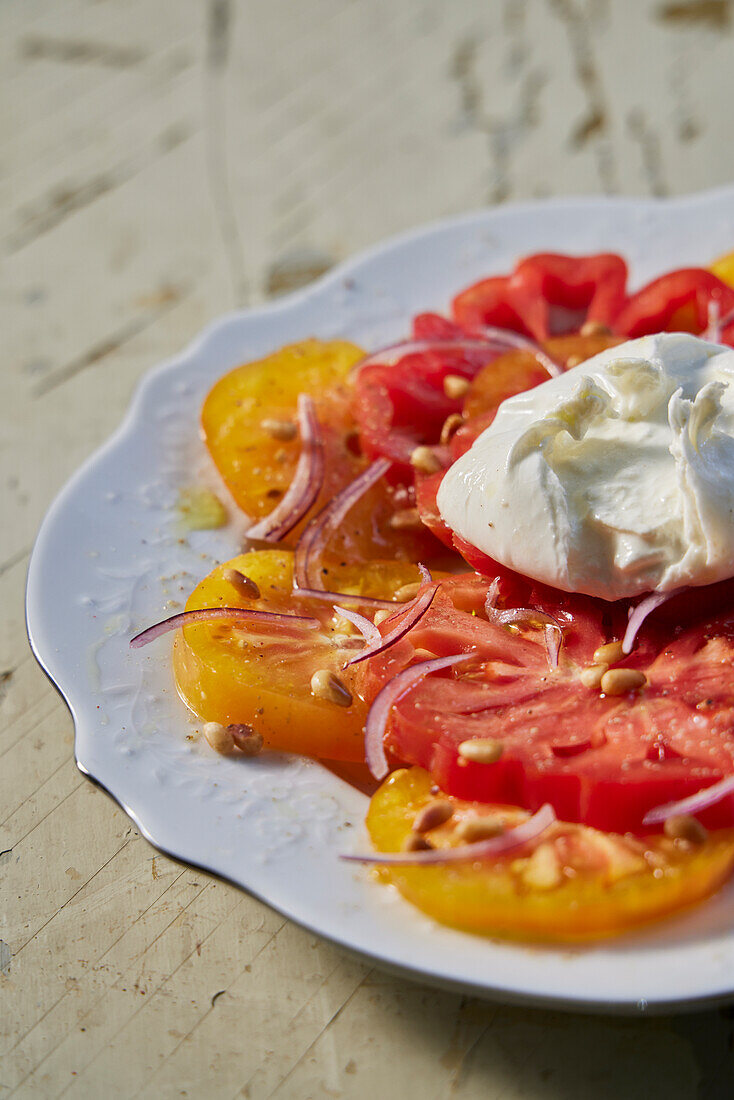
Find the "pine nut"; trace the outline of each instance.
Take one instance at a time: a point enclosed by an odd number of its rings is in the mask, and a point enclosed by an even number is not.
[[[315,672],[311,679],[311,691],[314,696],[344,707],[349,707],[352,703],[352,694],[340,678],[327,669],[320,669]]]
[[[210,746],[218,753],[225,755],[229,755],[234,751],[235,743],[232,734],[228,728],[221,724],[216,722],[208,722],[203,727],[203,733]]]
[[[572,355],[567,358],[566,364],[566,369],[571,369],[581,364],[584,360],[582,356],[578,355]]]
[[[580,327],[579,334],[582,336],[590,336],[611,335],[611,331],[609,327],[595,320],[588,320]]]
[[[398,602],[405,602],[415,598],[418,594],[422,585],[422,582],[414,582],[401,586],[395,593],[395,597]]]
[[[450,399],[460,399],[466,395],[470,388],[470,384],[469,380],[462,376],[449,374],[444,379],[443,386],[445,395]]]
[[[488,764],[498,761],[503,753],[503,746],[501,742],[488,738],[477,738],[462,742],[458,748],[458,753],[463,759],[477,763]]]
[[[454,832],[455,839],[463,843],[473,843],[501,835],[506,830],[501,818],[494,816],[486,816],[484,817],[470,817],[463,820],[458,824]]]
[[[645,674],[635,669],[620,668],[618,669],[610,669],[603,674],[600,684],[601,690],[604,694],[614,696],[640,689],[648,683]]]
[[[381,608],[376,611],[373,620],[375,625],[378,626],[393,614],[393,612],[386,608]]]
[[[263,431],[271,437],[280,441],[286,442],[294,440],[297,434],[297,428],[293,421],[270,418],[266,418],[262,420],[260,425]]]
[[[666,819],[663,826],[664,834],[672,839],[683,840],[693,844],[703,844],[707,838],[708,834],[704,826],[695,818],[689,815],[675,815]]]
[[[235,745],[244,755],[252,757],[259,754],[263,747],[263,737],[250,726],[246,724],[230,724],[227,728],[233,739]]]
[[[233,568],[228,568],[222,571],[222,578],[233,587],[242,598],[256,600],[260,598],[260,590],[256,583],[238,570]]]
[[[588,666],[581,671],[579,678],[582,684],[589,689],[596,689],[600,688],[602,678],[606,673],[608,668],[607,664],[596,664]]]
[[[410,459],[411,465],[422,472],[429,474],[435,473],[442,468],[442,463],[430,447],[422,445],[415,448],[412,453]]]
[[[452,413],[446,419],[442,427],[440,438],[440,443],[446,445],[451,439],[456,432],[464,424],[464,417],[459,413]]]
[[[389,523],[390,527],[397,530],[421,528],[422,524],[418,510],[415,506],[396,511],[390,518]]]
[[[404,852],[411,852],[432,850],[434,846],[430,842],[426,837],[416,833],[410,833],[406,838],[402,846]]]
[[[412,828],[415,833],[424,833],[445,824],[453,815],[453,805],[450,801],[438,799],[426,804],[416,815],[412,824]]]
[[[621,641],[617,640],[605,644],[599,647],[595,650],[593,659],[596,664],[602,664],[613,665],[623,659],[624,655]]]
[[[551,843],[546,842],[539,845],[533,853],[522,872],[522,878],[525,885],[534,890],[550,890],[560,885],[562,880],[562,872],[559,860],[555,848]]]

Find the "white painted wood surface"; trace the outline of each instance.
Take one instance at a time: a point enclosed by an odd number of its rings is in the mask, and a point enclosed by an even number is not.
[[[734,1077],[732,1014],[726,1010],[663,1020],[613,1020],[493,1006],[396,980],[307,935],[244,894],[155,853],[112,802],[81,777],[73,763],[71,718],[27,651],[23,619],[23,584],[29,548],[44,511],[69,474],[118,424],[138,378],[219,313],[301,284],[349,254],[396,231],[483,204],[567,192],[679,193],[733,180],[732,104],[734,88],[734,4],[727,0],[90,0],[5,0],[0,6],[2,319],[0,533],[0,753],[0,1095],[24,1097],[479,1097],[496,1098],[729,1097]]]

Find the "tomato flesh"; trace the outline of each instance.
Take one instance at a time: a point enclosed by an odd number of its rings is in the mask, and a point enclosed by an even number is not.
[[[672,914],[709,896],[723,883],[734,865],[734,833],[729,829],[709,836],[704,843],[692,849],[660,835],[639,840],[560,821],[531,843],[485,863],[463,863],[425,867],[382,867],[379,878],[396,886],[404,897],[437,921],[476,933],[567,942],[589,940],[614,934]],[[381,852],[399,852],[411,834],[415,815],[432,800],[432,778],[422,768],[396,770],[373,796],[366,822],[375,848]],[[453,820],[428,834],[435,847],[454,847],[451,833],[457,821],[474,816],[498,816],[513,824],[513,813],[496,806],[452,798]]]
[[[345,632],[353,629],[334,610],[330,602],[292,597],[293,555],[285,550],[250,551],[217,568],[197,586],[187,602],[186,610],[227,606],[313,616],[322,624],[320,630],[260,633],[244,624],[235,628],[221,623],[187,625],[174,641],[174,669],[179,693],[186,704],[204,721],[250,724],[263,735],[266,747],[321,758],[351,761],[364,760],[363,731],[366,708],[353,685],[354,675],[341,667],[354,651]],[[335,569],[332,578],[337,590],[390,599],[396,589],[419,578],[415,565],[377,561],[357,567]],[[346,708],[313,696],[310,683],[314,671],[325,668],[339,676],[353,693],[353,705]],[[227,569],[236,569],[257,583],[262,596],[255,601],[246,599],[226,578]]]
[[[719,592],[730,610],[719,617],[704,616],[675,629],[650,619],[643,626],[633,653],[619,665],[642,670],[648,680],[643,690],[614,697],[583,685],[579,673],[593,662],[597,646],[622,636],[627,618],[626,603],[609,604],[528,584],[514,574],[500,577],[500,606],[537,608],[566,625],[558,670],[551,670],[542,629],[505,627],[488,621],[483,607],[489,585],[480,577],[465,575],[443,580],[428,612],[396,646],[364,663],[362,693],[369,701],[386,681],[415,659],[416,648],[442,656],[471,650],[476,660],[451,671],[428,677],[394,705],[385,743],[397,760],[426,767],[442,789],[460,798],[513,803],[532,810],[549,800],[559,816],[606,830],[641,832],[643,815],[654,806],[682,798],[734,772],[734,606],[729,588]],[[486,764],[465,760],[458,749],[461,743],[478,737],[491,739],[503,746],[500,760]],[[734,823],[734,796],[729,796],[699,815],[706,825],[717,827]]]

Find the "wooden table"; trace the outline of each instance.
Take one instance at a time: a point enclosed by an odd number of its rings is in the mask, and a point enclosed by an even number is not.
[[[731,1096],[734,1067],[732,1016],[725,1010],[675,1018],[618,1020],[500,1007],[396,980],[301,931],[243,893],[155,853],[114,803],[80,776],[72,759],[72,720],[28,652],[23,621],[23,586],[29,551],[41,516],[64,481],[118,424],[138,379],[148,368],[189,341],[211,317],[305,283],[356,250],[408,226],[489,203],[560,193],[621,192],[664,195],[732,180],[734,143],[731,139],[734,5],[728,0],[666,3],[662,0],[250,0],[5,0],[0,9],[3,92],[0,231],[3,253],[2,485],[0,811],[1,817],[0,1094],[24,1097],[302,1097],[675,1098]]]

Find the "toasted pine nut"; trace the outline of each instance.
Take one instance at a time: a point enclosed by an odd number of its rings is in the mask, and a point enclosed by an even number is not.
[[[624,655],[621,641],[616,640],[600,646],[594,651],[594,663],[612,665],[623,659]]]
[[[597,321],[591,320],[586,320],[578,332],[582,336],[611,335],[611,331],[609,327]]]
[[[442,468],[442,464],[432,449],[424,444],[415,448],[412,453],[410,459],[411,465],[422,472],[429,474],[435,473]]]
[[[463,819],[457,826],[454,832],[455,839],[464,843],[473,843],[501,835],[506,830],[502,819],[496,816],[477,816]]]
[[[435,659],[437,654],[425,648],[420,647],[415,649],[413,654],[414,658],[420,661]]]
[[[402,586],[396,590],[395,597],[398,602],[405,602],[415,598],[420,590],[422,582],[414,582]]]
[[[263,745],[263,737],[250,726],[246,724],[230,724],[227,728],[233,739],[235,745],[245,756],[253,756],[257,755],[261,752]]]
[[[469,380],[459,375],[448,374],[444,379],[443,386],[445,395],[451,399],[459,399],[465,396],[470,388],[470,384]]]
[[[416,529],[421,527],[422,523],[417,507],[411,507],[396,511],[390,518],[389,523],[390,527],[397,530],[408,529]]]
[[[349,707],[352,703],[352,694],[340,678],[327,669],[320,669],[315,672],[311,679],[311,690],[313,695],[317,697],[344,707]]]
[[[663,827],[664,834],[672,839],[683,840],[693,844],[701,844],[707,839],[708,833],[704,826],[694,817],[685,814],[671,816],[665,820]]]
[[[281,441],[286,442],[294,440],[297,434],[297,427],[293,421],[270,418],[266,418],[261,421],[260,426],[264,432],[274,438]]]
[[[442,427],[440,438],[440,443],[444,445],[447,444],[456,432],[464,423],[464,417],[459,413],[452,413],[446,419]]]
[[[493,763],[499,760],[503,753],[503,746],[501,742],[488,738],[477,738],[462,742],[457,749],[459,754],[464,760],[485,764]]]
[[[641,671],[625,668],[617,668],[606,671],[601,678],[600,686],[603,693],[607,695],[621,695],[642,688],[647,682],[647,678]]]
[[[592,689],[599,689],[602,679],[608,668],[607,664],[596,664],[588,666],[581,671],[579,678],[583,686]]]
[[[393,614],[393,612],[386,608],[381,608],[375,612],[373,620],[375,625],[378,626]]]
[[[260,590],[256,583],[238,570],[233,568],[228,568],[222,571],[222,578],[232,586],[241,597],[255,600],[260,598]]]
[[[412,833],[408,835],[403,843],[403,851],[410,852],[432,850],[434,846],[431,843],[427,838],[417,833]]]
[[[566,364],[566,369],[571,369],[581,364],[584,360],[582,356],[578,355],[572,355],[567,358]]]
[[[216,722],[208,722],[203,727],[203,732],[206,739],[210,746],[217,752],[224,755],[230,754],[234,751],[235,743],[232,734],[228,728],[221,724]]]
[[[452,803],[448,800],[436,799],[426,804],[416,815],[412,824],[412,828],[415,833],[424,833],[445,824],[452,816],[454,808]]]
[[[562,872],[557,853],[553,844],[546,842],[539,845],[532,854],[522,872],[523,882],[533,890],[549,890],[559,886],[562,880]]]

